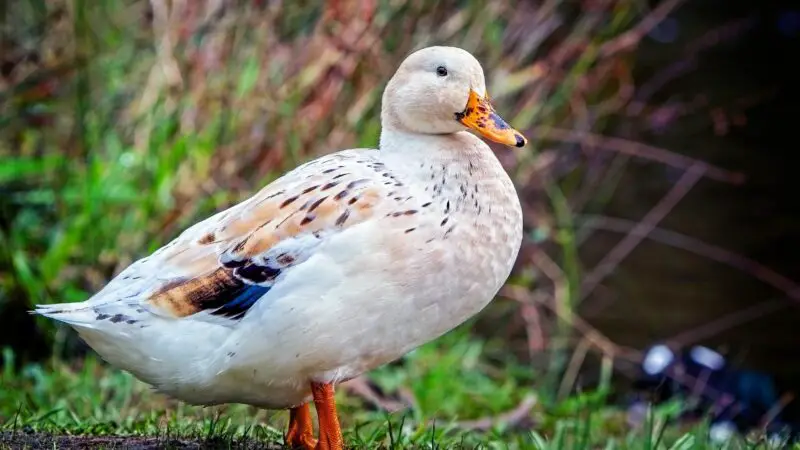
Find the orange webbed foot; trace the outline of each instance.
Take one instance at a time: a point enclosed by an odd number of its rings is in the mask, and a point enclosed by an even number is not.
[[[306,404],[290,409],[290,417],[289,428],[285,438],[285,442],[287,446],[293,449],[314,450],[317,445],[317,440],[314,438],[313,427],[309,404]]]
[[[333,384],[311,383],[311,388],[319,423],[319,440],[316,446],[315,450],[344,450],[342,434],[337,414],[334,393]]]

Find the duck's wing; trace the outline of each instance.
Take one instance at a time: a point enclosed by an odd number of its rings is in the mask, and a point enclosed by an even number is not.
[[[343,230],[372,219],[384,217],[401,217],[396,226],[411,227],[417,211],[409,188],[395,178],[375,156],[376,150],[350,150],[329,155],[309,162],[284,175],[247,200],[194,225],[161,249],[129,266],[91,299],[82,303],[39,306],[35,312],[73,324],[94,328],[103,320],[119,323],[145,323],[148,317],[209,321],[232,326],[289,271],[313,255],[317,247]]]

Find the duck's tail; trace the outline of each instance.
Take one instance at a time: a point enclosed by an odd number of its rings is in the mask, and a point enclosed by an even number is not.
[[[36,305],[34,310],[30,313],[40,315],[72,325],[90,328],[94,328],[93,324],[97,321],[97,311],[87,302],[80,302],[76,303],[67,303],[40,305]]]

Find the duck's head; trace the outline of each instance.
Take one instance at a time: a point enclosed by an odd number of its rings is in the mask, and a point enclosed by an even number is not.
[[[468,52],[459,48],[437,46],[418,50],[407,57],[389,82],[384,93],[382,119],[384,128],[388,126],[414,133],[429,134],[450,134],[470,128],[486,138],[509,146],[522,147],[528,142],[522,134],[509,126],[494,110],[487,95],[483,70],[479,62]]]

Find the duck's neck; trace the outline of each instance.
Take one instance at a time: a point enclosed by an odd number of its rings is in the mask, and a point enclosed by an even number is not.
[[[399,165],[416,165],[419,169],[430,165],[439,166],[443,165],[455,167],[473,165],[483,161],[487,155],[491,159],[496,161],[487,145],[478,138],[466,131],[448,134],[426,134],[411,132],[391,127],[385,127],[381,132],[379,148],[383,158]]]
[[[486,143],[476,136],[466,131],[452,134],[443,134],[437,135],[402,132],[390,128],[383,131],[381,137],[380,153],[382,161],[399,176],[407,180],[413,179],[417,185],[424,187],[424,191],[444,204],[459,208],[465,207],[482,209],[487,206],[481,204],[516,195],[510,179]]]

